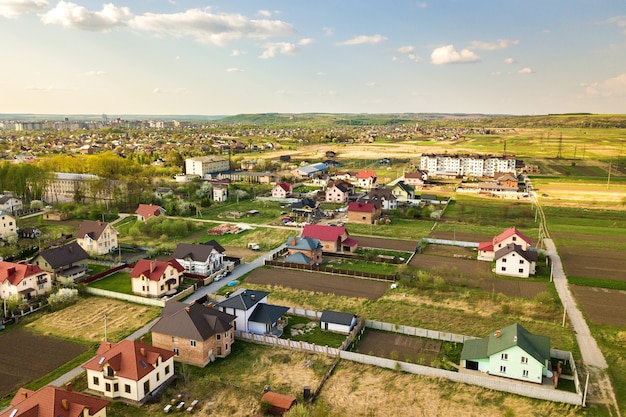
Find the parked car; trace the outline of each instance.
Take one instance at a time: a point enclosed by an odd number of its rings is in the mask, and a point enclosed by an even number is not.
[[[251,243],[253,242],[249,243],[248,242],[247,248],[256,251],[260,250],[260,246],[256,243]]]

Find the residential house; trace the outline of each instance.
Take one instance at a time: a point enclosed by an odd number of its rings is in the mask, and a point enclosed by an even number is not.
[[[320,318],[320,328],[325,331],[329,331],[337,333],[349,334],[357,323],[357,316],[353,314],[328,310],[324,310]]]
[[[65,388],[56,387],[49,385],[35,391],[24,388],[20,388],[10,403],[10,407],[0,413],[0,417],[106,417],[106,408],[110,401],[73,391],[69,383]]]
[[[16,263],[0,261],[0,298],[5,300],[17,295],[21,296],[21,300],[26,300],[50,292],[52,288],[51,274],[47,271],[45,271],[36,265]]]
[[[376,182],[377,178],[375,171],[369,170],[362,170],[357,173],[357,187],[369,189],[373,187]]]
[[[346,228],[342,226],[333,226],[313,224],[308,224],[304,226],[301,236],[318,239],[322,246],[323,251],[336,253],[345,252],[356,252],[359,242],[350,236]]]
[[[21,200],[11,195],[5,194],[0,196],[0,210],[9,213],[14,213],[18,211],[23,211],[23,205]]]
[[[240,288],[227,298],[217,303],[214,308],[226,313],[236,316],[235,325],[235,330],[241,332],[259,334],[272,334],[278,336],[282,335],[283,325],[281,318],[288,310],[288,307],[279,306],[267,304],[267,297],[269,293],[263,291],[249,290],[244,288]]]
[[[285,259],[286,262],[296,263],[309,265],[320,264],[322,261],[322,245],[318,239],[308,237],[292,236],[287,239],[285,244],[288,251],[288,255]]]
[[[496,268],[495,271],[497,275],[502,275],[526,278],[536,273],[537,252],[532,250],[523,250],[521,246],[513,243],[509,243],[505,247],[498,249],[495,253]]]
[[[291,409],[297,402],[297,398],[291,395],[283,394],[271,391],[266,391],[261,398],[261,402],[268,405],[268,412],[272,415],[281,416]]]
[[[365,202],[378,204],[382,210],[393,210],[397,209],[398,205],[397,197],[393,195],[392,190],[384,187],[377,187],[372,189],[360,200]]]
[[[141,403],[148,399],[151,393],[174,378],[174,352],[147,344],[142,341],[137,341],[125,339],[116,344],[105,341],[99,347],[94,358],[82,365],[82,369],[86,369],[88,389],[94,391],[107,398],[119,398]]]
[[[407,200],[411,200],[415,198],[414,187],[405,183],[404,181],[399,181],[392,187],[392,194],[398,198]]]
[[[461,367],[467,369],[474,370],[494,375],[541,384],[544,376],[548,375],[548,365],[550,358],[550,337],[533,334],[518,324],[513,324],[490,334],[488,338],[468,340],[464,342],[461,358]]]
[[[174,192],[171,188],[167,187],[157,187],[154,192],[155,196],[156,196],[163,199],[168,198],[170,198],[174,196]]]
[[[13,239],[18,236],[17,231],[16,221],[14,217],[6,212],[0,211],[0,239],[7,240]]]
[[[228,197],[228,195],[227,186],[223,186],[215,185],[212,190],[213,196],[213,200],[216,202],[226,202]]]
[[[423,187],[427,178],[427,174],[422,171],[417,171],[415,172],[404,172],[404,183],[411,186],[416,187]]]
[[[161,297],[171,291],[177,289],[182,281],[184,268],[175,260],[164,261],[150,260],[143,259],[138,261],[130,272],[131,286],[133,294],[148,297]]]
[[[53,210],[51,211],[46,211],[42,216],[44,220],[56,221],[60,221],[67,220],[69,216],[66,212],[56,211],[57,210]]]
[[[118,248],[118,231],[110,224],[106,222],[85,220],[80,225],[76,237],[78,244],[91,255],[103,255],[108,254],[114,251]]]
[[[202,367],[213,361],[218,357],[223,358],[230,354],[234,341],[234,326],[235,316],[198,303],[187,304],[175,301],[168,301],[165,306],[158,321],[151,329],[153,346],[172,351],[176,354],[173,360]]]
[[[146,222],[151,218],[160,216],[165,214],[165,209],[157,205],[151,204],[139,204],[139,205],[135,212],[139,221]]]
[[[292,188],[291,184],[287,183],[277,183],[273,188],[271,194],[273,198],[284,198],[291,197],[292,193]]]
[[[17,231],[18,237],[22,238],[26,238],[33,239],[40,237],[42,234],[41,230],[36,227],[29,227],[21,228],[17,227]]]
[[[336,182],[331,185],[329,185],[325,192],[325,201],[333,203],[346,203],[349,198],[351,189],[346,183],[342,182]]]
[[[179,243],[171,257],[176,260],[184,269],[187,272],[194,274],[208,276],[224,267],[224,252],[223,248],[210,245],[183,243]]]
[[[303,218],[308,221],[315,218],[319,215],[319,204],[314,200],[310,198],[303,198],[302,200],[292,203],[290,207],[290,212],[295,216],[293,217]]]
[[[514,173],[496,173],[494,178],[497,183],[501,185],[505,185],[510,188],[516,190],[519,188],[519,183],[518,179]]]
[[[514,227],[511,227],[495,237],[489,242],[480,242],[478,248],[478,260],[491,261],[495,260],[495,252],[507,246],[510,242],[521,246],[522,250],[528,251],[532,244],[529,238]]]
[[[372,224],[375,220],[379,218],[381,214],[381,210],[380,206],[374,203],[351,202],[348,206],[348,221],[357,223],[361,223]]]
[[[87,272],[89,256],[87,252],[75,241],[65,245],[54,247],[42,251],[30,262],[44,270],[52,273],[52,276],[55,280],[65,284],[73,283]]]

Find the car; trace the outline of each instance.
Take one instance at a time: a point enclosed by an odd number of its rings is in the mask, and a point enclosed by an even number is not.
[[[284,215],[288,213],[286,211],[282,211],[281,210],[280,215]]]

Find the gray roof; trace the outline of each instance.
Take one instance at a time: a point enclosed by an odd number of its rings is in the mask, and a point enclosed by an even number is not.
[[[351,321],[357,316],[350,313],[340,312],[329,310],[324,310],[320,318],[320,321],[342,325],[349,325],[353,322]]]
[[[44,250],[40,252],[39,256],[41,256],[52,268],[56,269],[83,260],[90,258],[88,254],[75,240],[69,244]]]
[[[285,244],[288,249],[294,249],[310,251],[323,247],[319,239],[309,237],[291,236],[287,239]]]
[[[283,315],[290,309],[288,307],[266,304],[261,302],[257,307],[252,314],[249,319],[249,321],[258,323],[273,324]]]
[[[514,251],[529,262],[537,262],[538,257],[538,253],[535,251],[526,251],[521,248],[521,246],[513,243],[511,243],[495,252],[494,259],[499,259],[509,253]]]
[[[269,294],[268,292],[254,290],[240,289],[240,290],[231,295],[230,297],[223,300],[216,304],[216,306],[230,308],[234,308],[240,310],[248,310],[253,307]]]
[[[302,264],[306,264],[307,265],[311,262],[311,258],[307,256],[301,252],[298,252],[286,257],[285,260],[287,262]]]
[[[188,304],[175,301],[169,301],[165,306],[162,312],[161,317],[151,329],[152,332],[175,336],[188,339],[197,340],[206,340],[218,333],[225,333],[233,327],[232,323],[236,318],[236,316],[196,303]]]
[[[205,244],[201,244],[179,243],[176,248],[172,255],[172,258],[177,259],[185,259],[189,258],[195,261],[203,262],[207,260],[210,256],[213,250],[218,250],[211,245]]]

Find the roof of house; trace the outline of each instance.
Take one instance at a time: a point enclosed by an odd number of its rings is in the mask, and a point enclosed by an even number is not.
[[[317,164],[313,164],[304,166],[297,168],[297,171],[299,171],[308,175],[318,172],[326,172],[328,168],[325,164],[321,163],[315,163]]]
[[[320,322],[325,322],[343,325],[348,325],[352,324],[352,320],[357,317],[356,315],[349,313],[335,311],[329,310],[324,310],[320,318]]]
[[[184,268],[174,259],[167,261],[163,261],[140,259],[130,273],[130,278],[139,278],[143,276],[152,281],[160,281],[169,266],[171,266],[179,272],[183,272]]]
[[[45,272],[38,265],[22,264],[0,261],[0,284],[8,281],[11,285],[15,286],[22,282],[26,278],[30,277],[39,273]]]
[[[533,334],[528,331],[520,325],[516,323],[499,330],[491,333],[488,338],[469,340],[464,343],[461,359],[475,359],[486,358],[517,345],[543,365],[546,360],[550,358],[550,338],[546,336]]]
[[[209,241],[201,243],[202,245],[206,245],[211,246],[218,252],[220,253],[224,253],[225,252],[225,248],[219,244],[216,240],[213,239]]]
[[[58,268],[83,260],[90,258],[88,254],[76,241],[74,241],[65,245],[47,249],[38,254],[54,269]]]
[[[158,216],[165,213],[165,210],[161,207],[157,205],[149,204],[139,204],[138,208],[136,209],[135,214],[141,216],[146,220],[154,216]]]
[[[210,245],[200,244],[183,243],[179,243],[173,253],[171,258],[178,259],[184,259],[189,258],[194,261],[199,262],[204,262],[208,260],[213,250],[217,250],[216,248]]]
[[[272,406],[281,409],[287,410],[293,406],[297,401],[296,397],[289,395],[277,393],[272,391],[267,391],[269,392],[264,393],[261,399],[262,402],[268,403]]]
[[[391,189],[380,187],[376,188],[372,188],[369,193],[369,195],[370,199],[375,198],[379,198],[387,200],[397,200],[396,196],[392,195]]]
[[[159,348],[140,342],[132,340],[122,340],[121,342],[114,344],[104,341],[96,352],[96,357],[81,366],[88,370],[102,371],[105,365],[110,366],[115,372],[116,376],[129,379],[137,382],[155,369],[154,365],[159,357],[164,361],[168,360],[174,356],[174,352],[169,350]]]
[[[89,409],[89,415],[93,415],[106,407],[111,401],[69,390],[52,386],[46,386],[36,391],[20,388],[11,402],[11,407],[0,413],[0,417],[82,417],[85,409]]]
[[[215,305],[221,307],[234,308],[240,310],[247,310],[253,307],[269,294],[268,292],[253,290],[249,290],[241,288],[229,297],[223,300]]]
[[[291,209],[302,209],[308,207],[312,209],[316,208],[317,204],[316,204],[315,200],[314,200],[310,198],[305,198],[297,202],[292,203],[291,205]]]
[[[509,243],[504,247],[495,252],[494,259],[497,260],[506,255],[512,252],[515,252],[529,262],[537,262],[538,257],[538,253],[535,251],[527,251],[523,250],[521,246],[513,243]]]
[[[279,187],[283,189],[284,191],[289,192],[291,191],[291,184],[287,183],[278,183],[274,186],[277,187]]]
[[[162,311],[161,317],[151,329],[152,332],[165,334],[193,340],[206,340],[219,333],[225,333],[233,327],[232,323],[236,318],[236,316],[196,303],[188,304],[175,301],[168,301]]]
[[[519,237],[530,245],[532,245],[530,238],[529,238],[518,230],[516,227],[511,227],[493,238],[493,242],[494,246],[495,244],[512,236],[515,235],[519,236]]]
[[[423,173],[418,171],[419,172],[405,172],[404,175],[405,178],[420,179],[424,178],[423,177]]]
[[[414,191],[414,187],[403,182],[403,181],[399,181],[395,184],[394,188],[399,188],[405,192],[409,194],[413,193]]]
[[[480,251],[493,251],[494,247],[492,242],[490,241],[486,242],[479,242],[478,249]]]
[[[288,249],[295,249],[309,251],[322,248],[322,246],[319,239],[308,237],[294,236],[290,236],[285,243]]]
[[[360,212],[371,213],[375,211],[375,205],[372,203],[352,202],[348,204],[348,211],[356,212]]]
[[[0,198],[0,204],[4,204],[8,201],[14,199],[19,201],[19,200],[12,196],[8,195],[1,195]]]
[[[350,190],[349,186],[346,183],[342,182],[338,182],[327,188],[327,190],[330,190],[334,188],[337,188],[340,192],[345,193],[349,192]]]
[[[372,178],[376,178],[376,172],[372,170],[360,170],[362,171],[358,171],[357,176],[358,179],[365,179]]]
[[[306,224],[303,229],[301,236],[308,237],[318,239],[322,241],[336,241],[345,235],[346,237],[348,234],[346,228],[342,226],[333,226],[313,224]]]
[[[113,226],[106,222],[99,221],[84,220],[80,225],[77,234],[76,233],[77,238],[83,238],[88,235],[92,240],[98,240],[107,227],[111,227],[116,234],[117,232]]]
[[[249,321],[258,323],[273,324],[282,316],[289,310],[289,307],[266,304],[267,303],[259,303],[252,314],[249,319]]]
[[[286,257],[285,258],[285,262],[295,263],[307,265],[311,263],[311,258],[305,255],[305,254],[301,252],[297,252],[293,254]]]

